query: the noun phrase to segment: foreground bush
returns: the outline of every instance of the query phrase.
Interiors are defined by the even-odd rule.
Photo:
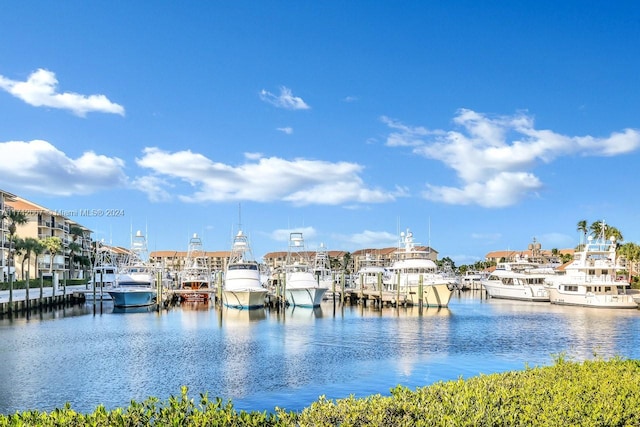
[[[298,413],[276,408],[274,413],[236,411],[230,402],[223,403],[221,399],[211,401],[203,394],[198,404],[187,397],[187,389],[183,387],[181,397],[171,397],[163,404],[153,397],[140,404],[134,401],[128,408],[108,411],[100,405],[94,413],[85,415],[74,412],[69,405],[49,413],[30,411],[0,417],[0,426],[234,426],[522,426],[640,426],[640,361],[619,359],[590,361],[575,363],[558,358],[553,366],[500,374],[482,375],[466,380],[439,382],[433,385],[412,390],[399,386],[393,389],[390,396],[375,395],[364,398],[349,397],[345,399],[329,400],[323,397]]]

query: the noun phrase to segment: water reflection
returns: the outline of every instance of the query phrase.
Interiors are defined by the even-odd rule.
[[[142,307],[113,307],[112,309],[112,313],[116,314],[137,313],[144,313],[155,312],[157,307],[153,306],[144,306]]]
[[[272,410],[277,405],[294,411],[303,408],[323,394],[330,398],[385,393],[398,384],[415,387],[438,381],[551,363],[552,355],[564,352],[570,357],[580,360],[594,356],[640,358],[640,312],[636,310],[602,310],[482,298],[472,293],[456,293],[448,308],[345,306],[328,302],[314,309],[302,308],[243,310],[216,307],[212,304],[184,305],[161,311],[119,312],[106,305],[103,313],[94,315],[92,305],[65,309],[36,316],[0,320],[0,361],[0,413],[36,408],[48,411],[69,401],[77,411],[92,411],[100,402],[109,408],[154,396],[164,399],[179,392],[182,385],[188,386],[192,395],[201,392],[234,400],[234,406],[241,409]]]

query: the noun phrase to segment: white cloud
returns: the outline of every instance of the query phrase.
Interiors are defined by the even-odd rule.
[[[316,237],[317,233],[314,227],[307,226],[305,227],[295,227],[288,229],[277,229],[271,232],[269,236],[272,240],[285,243],[286,244],[282,247],[286,247],[288,243],[290,237],[290,233],[295,232],[301,232],[305,241],[305,245],[307,250],[311,250],[306,243],[307,241]]]
[[[245,156],[246,163],[236,166],[212,161],[204,156],[190,151],[169,152],[153,147],[144,149],[142,158],[136,159],[137,164],[152,171],[154,176],[162,177],[166,181],[173,179],[191,184],[195,189],[194,193],[179,195],[180,199],[190,202],[206,202],[246,200],[259,202],[288,201],[295,205],[337,205],[347,203],[380,203],[392,201],[404,194],[399,190],[392,192],[366,187],[359,175],[364,167],[355,163],[341,162],[334,163],[323,161],[301,159],[287,160],[275,157],[265,158]]]
[[[132,181],[132,187],[147,194],[150,201],[155,202],[167,201],[171,199],[171,194],[164,188],[168,187],[172,187],[172,185],[162,178],[155,176],[144,176],[136,178]]]
[[[54,73],[50,71],[42,69],[38,69],[29,76],[27,80],[23,82],[11,80],[0,75],[0,88],[29,104],[37,107],[41,106],[69,110],[80,117],[84,117],[89,112],[100,112],[118,114],[124,116],[125,111],[122,106],[112,102],[104,95],[90,95],[88,96],[70,92],[60,93],[56,93],[58,82]]]
[[[302,98],[294,96],[289,88],[282,86],[280,89],[280,95],[276,95],[263,89],[260,93],[260,98],[264,101],[269,103],[277,107],[292,110],[303,110],[311,108],[304,101]]]
[[[398,243],[398,236],[385,231],[375,231],[365,230],[365,231],[346,236],[341,236],[335,239],[350,243],[357,248],[374,248],[395,247]]]
[[[291,127],[281,127],[276,129],[276,130],[280,131],[288,135],[291,135],[293,132],[293,128]]]
[[[65,196],[93,193],[103,189],[126,186],[127,178],[123,171],[124,163],[121,159],[97,154],[92,151],[85,152],[77,159],[71,158],[48,142],[41,140],[34,140],[29,142],[21,141],[0,142],[0,157],[2,165],[2,172],[0,176],[0,186],[39,192],[45,194]]]
[[[573,155],[592,156],[613,156],[631,152],[640,148],[640,132],[629,128],[604,138],[568,136],[556,133],[550,130],[535,130],[533,118],[524,113],[508,116],[491,117],[466,109],[461,109],[453,121],[461,130],[431,130],[421,127],[411,127],[385,117],[380,118],[393,131],[387,136],[386,146],[413,147],[413,152],[430,159],[438,160],[455,171],[462,183],[460,187],[439,186],[428,183],[424,198],[451,204],[472,204],[488,207],[502,207],[512,205],[529,195],[534,195],[544,184],[531,172],[539,162],[549,163],[561,156]]]

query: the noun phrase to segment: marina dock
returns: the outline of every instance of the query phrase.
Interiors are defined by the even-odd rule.
[[[40,294],[40,288],[29,288],[29,300],[27,301],[25,289],[14,289],[11,302],[10,299],[10,292],[7,290],[0,291],[0,316],[10,315],[12,313],[22,313],[28,310],[36,310],[47,309],[80,303],[85,301],[85,286],[60,286],[55,290],[50,286],[43,288],[42,297]]]

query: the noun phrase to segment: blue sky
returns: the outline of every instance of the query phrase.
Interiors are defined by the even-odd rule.
[[[150,250],[186,250],[190,233],[200,233],[206,250],[228,250],[241,206],[243,224],[258,258],[270,251],[286,250],[289,231],[303,231],[308,249],[352,250],[396,245],[399,230],[410,228],[420,243],[429,244],[458,265],[475,262],[492,250],[524,249],[535,236],[545,249],[573,247],[579,243],[576,222],[604,220],[620,229],[627,243],[640,241],[637,168],[640,148],[640,10],[634,2],[548,1],[523,2],[471,1],[433,2],[244,1],[220,2],[7,1],[0,4],[0,188],[56,210],[117,210],[124,215],[70,217],[94,230],[94,237],[127,247],[132,229],[147,230]]]

